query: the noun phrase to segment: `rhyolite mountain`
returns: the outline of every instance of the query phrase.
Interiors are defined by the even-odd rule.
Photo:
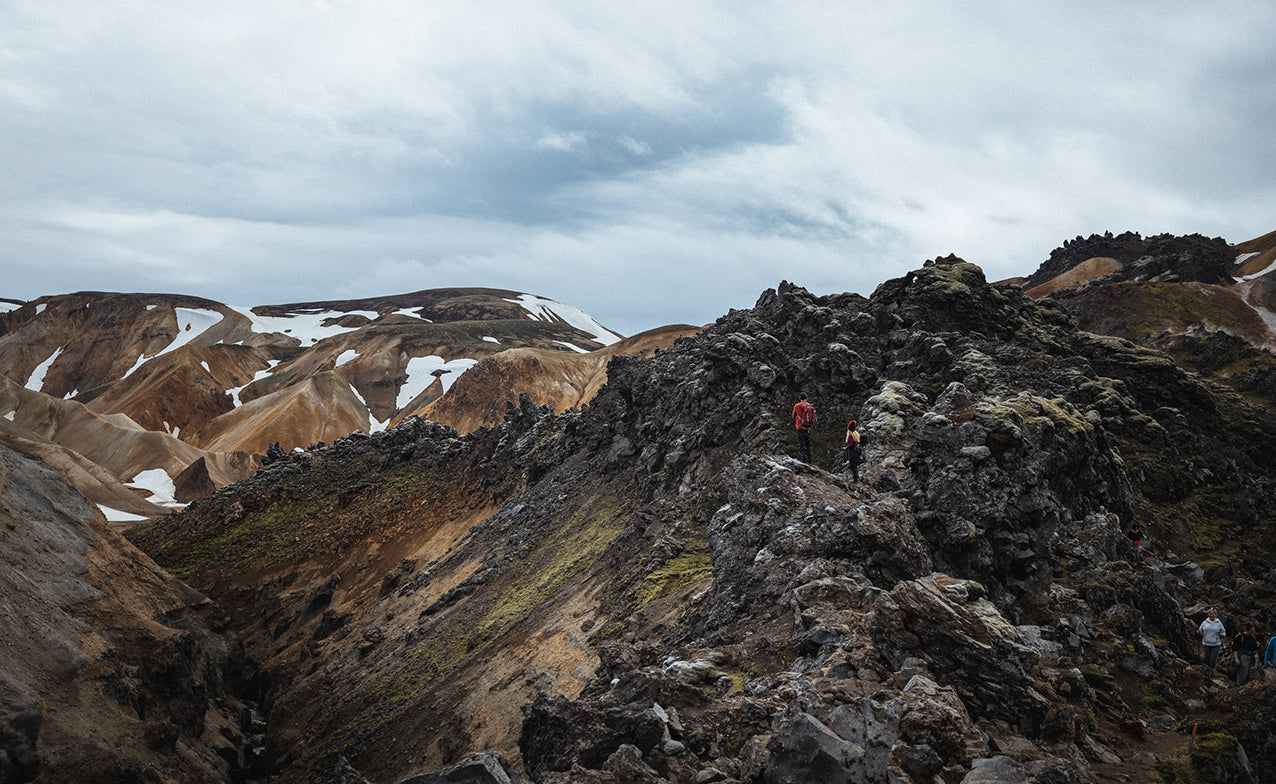
[[[137,517],[164,513],[142,495],[121,486],[148,472],[162,472],[160,485],[171,481],[176,501],[187,501],[253,473],[272,443],[287,451],[357,432],[375,432],[418,412],[463,430],[499,422],[505,403],[525,388],[559,411],[583,404],[604,380],[606,359],[617,353],[650,351],[693,329],[674,326],[625,341],[576,308],[534,296],[499,289],[436,289],[378,298],[238,308],[200,298],[174,295],[83,292],[9,304],[0,316],[0,436],[9,446],[53,464],[99,506]],[[487,390],[481,404],[470,391],[459,396],[474,404],[440,403],[452,385],[477,365],[477,377],[506,379],[495,386],[468,381],[462,388]],[[483,364],[508,350],[518,354],[489,368]]]

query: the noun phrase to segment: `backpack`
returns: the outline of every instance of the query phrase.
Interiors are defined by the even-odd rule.
[[[798,404],[796,421],[799,428],[805,429],[809,428],[814,424],[815,414],[815,407],[804,401]]]

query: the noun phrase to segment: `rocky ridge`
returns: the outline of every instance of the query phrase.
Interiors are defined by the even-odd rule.
[[[1271,628],[1269,574],[1274,414],[1147,347],[1082,331],[1060,305],[987,283],[980,269],[950,256],[882,286],[868,299],[851,294],[819,297],[787,283],[650,358],[612,358],[607,383],[584,410],[558,415],[525,397],[498,426],[463,434],[419,420],[269,461],[255,476],[133,534],[145,551],[225,606],[266,687],[268,764],[276,781],[531,781],[540,782],[1115,781],[1129,775],[1236,782],[1275,763],[1269,731],[1240,706],[1271,703],[1265,681],[1228,691],[1195,666],[1194,623],[1215,603],[1232,628],[1244,619]],[[818,404],[814,467],[795,461],[789,409],[801,390]],[[869,461],[858,484],[835,469],[846,418],[861,420]],[[1140,553],[1099,506],[1142,524],[1151,545]]]

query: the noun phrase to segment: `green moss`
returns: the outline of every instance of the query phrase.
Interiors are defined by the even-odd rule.
[[[750,679],[749,673],[741,672],[728,673],[730,685],[726,695],[739,694],[743,693],[745,687]]]
[[[632,614],[653,601],[673,593],[712,574],[707,536],[707,532],[701,529],[696,531],[680,552],[661,566],[650,572],[636,591],[627,613]]]
[[[400,658],[395,666],[373,681],[369,706],[338,732],[338,751],[351,747],[366,731],[391,721],[406,711],[416,696],[427,690],[462,660],[494,642],[547,603],[566,586],[575,581],[594,564],[620,532],[631,511],[627,503],[597,495],[534,548],[520,563],[504,570],[505,579],[494,580],[479,587],[458,610],[461,615],[436,624],[424,638]]]
[[[1161,771],[1166,776],[1165,781],[1175,784],[1198,784],[1209,781],[1234,780],[1234,775],[1240,773],[1236,752],[1239,743],[1233,735],[1220,731],[1199,732],[1190,743],[1182,749],[1175,759]]]
[[[288,538],[318,512],[324,503],[318,499],[277,501],[264,510],[247,515],[236,524],[214,528],[206,527],[202,536],[198,534],[164,539],[147,553],[162,567],[180,579],[221,564],[245,561],[288,546]]]
[[[1179,506],[1193,548],[1197,550],[1213,550],[1223,538],[1223,525],[1226,521],[1221,518],[1221,509],[1217,508],[1209,496],[1200,496],[1187,500]]]
[[[1155,691],[1148,685],[1145,682],[1142,686],[1142,698],[1140,702],[1141,710],[1145,713],[1151,713],[1169,710],[1171,706],[1163,696]]]
[[[1203,736],[1199,736],[1189,756],[1194,766],[1198,767],[1220,757],[1231,757],[1235,755],[1238,742],[1234,736],[1223,732],[1212,732]]]

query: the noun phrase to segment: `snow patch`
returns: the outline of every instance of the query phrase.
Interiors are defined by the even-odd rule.
[[[1255,305],[1251,305],[1258,314],[1264,321],[1273,335],[1276,335],[1276,313],[1264,307]]]
[[[143,352],[138,358],[132,367],[124,374],[123,378],[127,378],[135,371],[143,365],[149,358]]]
[[[436,371],[445,393],[460,375],[478,362],[473,359],[460,359],[448,361],[437,355],[422,357],[413,357],[408,360],[406,371],[408,379],[399,389],[396,400],[396,409],[401,410],[434,382]]]
[[[126,486],[147,491],[151,495],[146,499],[151,503],[163,506],[182,506],[174,499],[175,493],[175,487],[173,481],[163,469],[157,468],[143,471],[137,474]]]
[[[1237,282],[1244,282],[1256,279],[1276,270],[1276,257],[1272,262],[1262,270],[1254,274],[1233,278]],[[1245,258],[1260,255],[1256,253],[1252,254],[1245,254]],[[1237,263],[1238,267],[1242,263],[1242,259],[1238,258]]]
[[[58,347],[51,356],[34,369],[25,386],[28,389],[36,391],[42,391],[44,380],[48,370],[57,359],[62,352],[62,348]]]
[[[430,320],[419,315],[419,308],[400,308],[389,315],[399,315],[414,318],[429,323],[434,323]]]
[[[136,515],[118,510],[99,504],[98,507],[109,522],[140,522],[148,519],[147,517]]]
[[[140,355],[134,364],[122,377],[126,378],[149,360],[172,351],[193,341],[209,329],[219,324],[225,318],[220,312],[203,309],[173,308],[177,321],[177,335],[168,345],[150,356],[144,354]],[[202,363],[207,371],[212,374],[206,363]],[[148,310],[158,306],[147,306]]]
[[[280,360],[269,360],[267,368],[256,372],[253,379],[249,383],[242,386],[227,390],[227,393],[231,395],[235,407],[239,407],[242,403],[239,397],[239,393],[247,386],[257,381],[270,375],[275,367],[280,364]]]
[[[4,415],[6,419],[13,422],[16,414],[16,410],[8,412]]]
[[[352,349],[347,349],[338,356],[334,362],[334,368],[339,367],[355,359],[359,356],[358,352]]]
[[[14,303],[6,301],[0,301],[0,312],[7,312],[15,310],[22,306],[18,303]]]
[[[41,303],[36,306],[36,314],[37,316],[41,314],[47,308],[47,304]]]
[[[489,342],[494,343],[499,345],[499,340],[492,336],[483,336],[482,340]]]
[[[258,333],[282,333],[298,339],[303,346],[308,346],[327,338],[357,329],[356,327],[345,327],[337,324],[323,325],[324,320],[339,318],[348,314],[362,315],[373,321],[380,315],[373,311],[321,311],[299,312],[285,316],[258,316],[247,307],[234,307],[231,309],[250,319],[252,331]]]
[[[554,341],[578,353],[583,354],[589,353],[589,351],[573,344],[565,341]]]
[[[531,319],[552,323],[564,322],[592,336],[594,340],[603,345],[611,345],[623,337],[605,328],[582,310],[565,304],[533,295],[523,294],[517,299],[506,299],[505,301],[517,304],[529,311]]]
[[[174,308],[178,326],[178,333],[175,339],[162,353],[168,352],[185,345],[197,338],[210,328],[220,323],[224,317],[220,312],[200,309]]]
[[[371,412],[371,408],[364,397],[355,386],[351,384],[349,388],[354,395],[358,398],[368,412],[369,418],[369,426],[370,434],[384,431],[387,427],[390,420],[382,421],[376,418]]]

